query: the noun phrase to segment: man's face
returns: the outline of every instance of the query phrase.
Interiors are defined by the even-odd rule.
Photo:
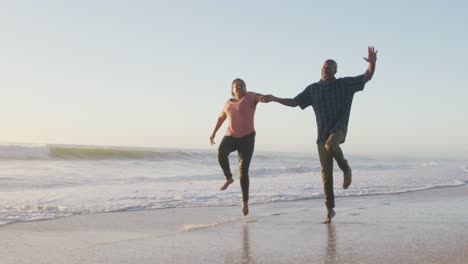
[[[335,61],[331,60],[326,60],[328,61],[325,61],[322,67],[322,73],[321,71],[322,79],[322,80],[326,80],[331,79],[333,78],[337,71],[337,65]]]

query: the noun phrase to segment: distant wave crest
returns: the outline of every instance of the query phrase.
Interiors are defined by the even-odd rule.
[[[137,159],[135,160],[144,159],[156,160],[173,159],[183,159],[190,158],[190,154],[182,151],[164,152],[145,150],[120,149],[108,148],[89,148],[57,147],[50,147],[49,152],[50,158],[55,159],[74,159],[93,160],[116,159]]]
[[[0,159],[7,160],[49,160],[47,159],[56,160],[163,160],[186,159],[190,159],[195,156],[200,157],[200,155],[214,155],[207,153],[190,153],[182,151],[160,151],[148,149],[137,149],[113,147],[92,147],[70,146],[33,145],[23,144],[25,145],[2,144],[4,145],[0,145]]]

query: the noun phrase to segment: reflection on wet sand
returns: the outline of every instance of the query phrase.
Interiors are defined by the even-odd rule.
[[[242,256],[242,262],[240,263],[247,264],[252,264],[254,263],[253,256],[251,253],[250,246],[249,229],[249,225],[246,223],[244,223],[243,228],[243,237]]]
[[[225,257],[225,264],[232,264],[236,263],[249,264],[254,264],[255,262],[253,258],[253,254],[251,252],[250,242],[249,231],[249,227],[248,223],[244,223],[242,227],[243,228],[242,232],[241,249],[241,253],[240,255],[236,254],[230,254]]]
[[[333,223],[329,224],[327,224],[327,234],[328,240],[327,238],[326,254],[325,254],[323,263],[326,264],[334,264],[339,262],[337,262],[336,249],[336,243],[335,224]]]

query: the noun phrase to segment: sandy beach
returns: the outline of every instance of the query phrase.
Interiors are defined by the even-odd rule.
[[[341,198],[337,200],[336,216],[332,225],[321,224],[326,212],[321,199],[251,205],[249,217],[241,217],[240,207],[217,207],[185,208],[79,215],[51,220],[11,224],[0,228],[0,245],[1,264],[40,263],[350,263],[468,263],[468,186],[461,186],[400,194]]]

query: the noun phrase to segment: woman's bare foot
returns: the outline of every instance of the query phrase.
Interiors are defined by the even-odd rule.
[[[221,186],[220,190],[226,190],[230,184],[232,184],[234,182],[233,179],[229,179],[228,181],[227,179],[223,186]]]
[[[242,206],[242,212],[245,217],[249,212],[248,203],[248,201],[243,201]]]

